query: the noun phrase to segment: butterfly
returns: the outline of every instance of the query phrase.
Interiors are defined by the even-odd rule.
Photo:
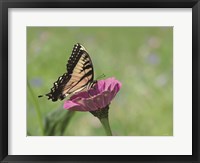
[[[69,95],[78,92],[91,88],[95,83],[94,78],[94,71],[92,62],[90,57],[88,53],[85,48],[80,44],[78,43],[74,45],[71,56],[70,57],[66,66],[66,68],[67,72],[62,75],[63,76],[58,77],[57,81],[54,82],[52,87],[49,93],[45,94],[50,99],[53,101],[62,100]],[[37,97],[43,97],[43,95],[41,95]]]

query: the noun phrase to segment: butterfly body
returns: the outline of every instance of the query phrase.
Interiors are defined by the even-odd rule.
[[[81,44],[77,43],[78,44],[75,44],[70,57],[66,66],[67,72],[58,78],[56,82],[54,82],[50,92],[46,94],[47,97],[53,101],[57,101],[58,99],[62,100],[67,96],[74,93],[82,91],[87,88],[92,86],[94,82],[93,80],[94,78],[94,74],[93,65],[90,57],[86,50]],[[40,97],[42,96],[37,96]]]

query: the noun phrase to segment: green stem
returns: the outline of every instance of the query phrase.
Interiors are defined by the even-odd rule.
[[[32,97],[33,101],[35,104],[36,111],[38,119],[38,121],[42,135],[44,135],[44,131],[42,119],[42,115],[41,114],[39,105],[36,98],[34,97],[36,97],[32,89],[28,80],[27,79],[27,83],[28,89]]]
[[[75,111],[68,111],[66,114],[64,119],[61,125],[61,135],[63,136],[65,131],[68,126],[71,119],[74,115],[75,113]]]
[[[112,136],[112,132],[110,127],[108,117],[104,117],[104,118],[99,119],[104,128],[107,135],[108,136]]]

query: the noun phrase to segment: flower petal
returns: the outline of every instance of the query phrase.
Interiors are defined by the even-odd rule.
[[[113,99],[120,89],[121,87],[121,83],[117,83],[114,87],[111,92],[112,96],[112,97],[111,101]]]
[[[110,104],[110,103],[113,98],[111,92],[107,91],[106,91],[102,94],[104,98],[104,102],[105,106],[103,107],[105,107]]]
[[[95,95],[94,99],[93,99],[95,103],[98,108],[103,108],[105,106],[104,102],[104,98],[102,94],[100,94],[96,96]]]
[[[94,111],[99,109],[104,108],[111,103],[112,100],[120,89],[122,84],[119,81],[112,77],[104,80],[99,80],[94,86],[94,87],[86,91],[80,92],[73,95],[71,97],[68,101],[65,102],[64,107],[64,108],[69,110],[86,111]]]
[[[96,89],[100,92],[104,91],[105,89],[105,80],[99,80],[95,86]]]
[[[73,100],[77,98],[77,97],[88,98],[90,97],[87,91],[82,91],[84,92],[80,92],[75,94],[70,97],[70,100]]]
[[[93,111],[98,109],[98,108],[95,104],[93,100],[94,99],[82,99],[81,104],[85,106],[86,109],[87,107],[87,111]]]
[[[64,102],[64,107],[63,105],[64,109],[65,109],[73,111],[87,111],[87,109],[86,109],[82,106],[72,101],[69,100]]]

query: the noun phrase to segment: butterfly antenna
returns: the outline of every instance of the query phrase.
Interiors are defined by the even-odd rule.
[[[43,96],[48,96],[49,94],[48,92],[47,94],[37,96],[39,97],[37,98],[45,97]]]
[[[98,80],[105,77],[107,75],[103,74],[99,76],[98,76],[96,80]]]
[[[39,95],[38,98],[40,98],[44,96],[45,95]]]

